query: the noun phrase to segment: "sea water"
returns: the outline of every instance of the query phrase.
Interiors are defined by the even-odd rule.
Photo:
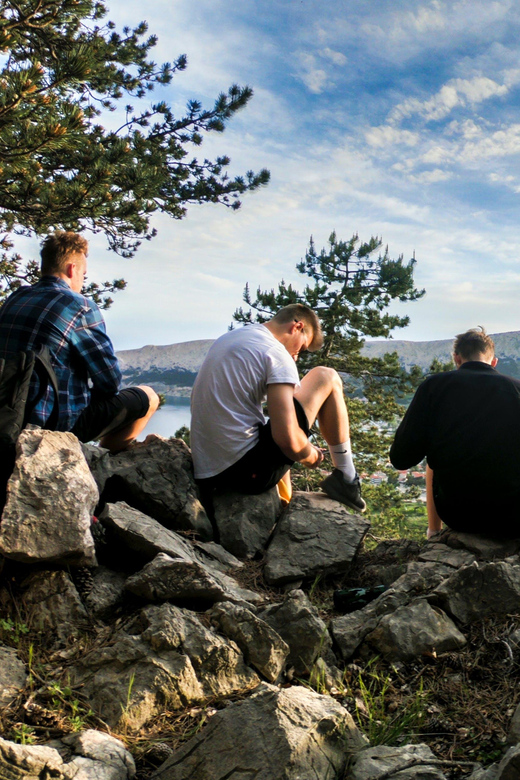
[[[168,438],[174,435],[177,430],[183,426],[190,427],[190,404],[189,399],[176,399],[175,402],[167,402],[159,409],[151,419],[145,429],[138,438],[141,442],[148,434],[153,433]]]

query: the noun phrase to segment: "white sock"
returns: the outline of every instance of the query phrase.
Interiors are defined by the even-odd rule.
[[[353,461],[349,441],[346,442],[335,445],[329,445],[329,449],[334,466],[342,472],[347,482],[355,481],[356,471]]]

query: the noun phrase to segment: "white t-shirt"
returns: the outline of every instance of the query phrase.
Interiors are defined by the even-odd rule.
[[[251,324],[228,332],[214,342],[198,374],[191,397],[191,409],[192,413],[190,439],[196,479],[204,479],[220,473],[243,457],[259,441],[258,424],[266,422],[262,410],[262,403],[265,399],[268,385],[286,383],[299,387],[299,376],[294,360],[285,348],[264,325]]]

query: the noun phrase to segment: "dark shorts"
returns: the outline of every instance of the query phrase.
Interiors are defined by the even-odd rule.
[[[239,492],[250,495],[255,495],[266,491],[275,486],[295,462],[285,456],[273,439],[271,431],[271,424],[269,420],[265,425],[259,425],[259,439],[255,446],[244,455],[241,459],[221,473],[207,479],[197,480],[202,495],[214,490]],[[306,436],[310,437],[310,427],[304,409],[298,401],[294,398],[294,404],[299,427],[305,432]]]
[[[509,494],[504,490],[494,490],[491,485],[492,495],[486,495],[487,491],[483,491],[479,497],[474,496],[479,489],[475,487],[472,491],[453,493],[447,493],[436,483],[434,477],[434,488],[433,492],[435,505],[438,514],[442,521],[453,531],[481,535],[487,537],[499,539],[520,539],[520,493],[514,492]]]
[[[72,431],[82,443],[96,440],[109,433],[114,433],[122,429],[146,415],[149,409],[149,398],[145,391],[137,387],[132,387],[120,391],[117,395],[109,397],[93,397],[90,403],[81,413],[73,427]]]

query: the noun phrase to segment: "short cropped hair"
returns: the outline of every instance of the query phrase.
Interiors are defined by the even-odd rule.
[[[495,355],[495,346],[492,338],[488,335],[483,327],[478,328],[471,329],[464,333],[456,336],[453,347],[454,354],[458,355],[465,361],[477,360],[483,356],[487,357]]]
[[[323,338],[320,321],[315,312],[309,307],[300,303],[296,303],[287,305],[278,311],[272,320],[280,324],[286,324],[295,321],[295,322],[302,321],[304,325],[311,329],[313,337],[308,347],[308,351],[315,351],[321,348],[323,344]]]
[[[41,271],[42,275],[49,275],[64,272],[68,259],[70,255],[78,252],[87,255],[88,251],[88,242],[84,237],[71,231],[56,231],[46,237],[42,244],[41,253]]]

